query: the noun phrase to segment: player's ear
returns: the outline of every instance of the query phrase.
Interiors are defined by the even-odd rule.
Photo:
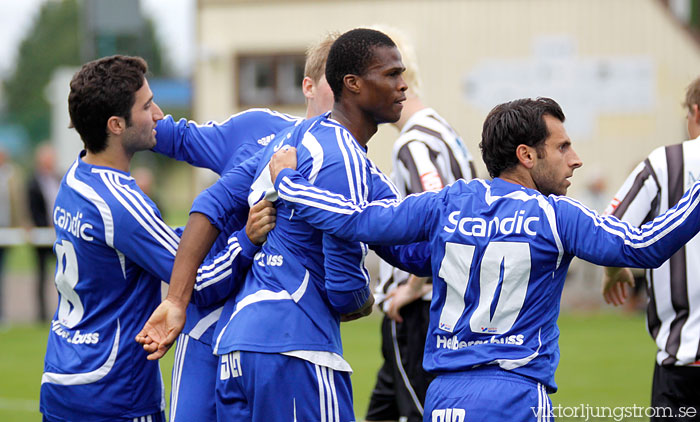
[[[302,85],[302,90],[303,94],[307,100],[312,99],[314,95],[313,94],[314,81],[309,77],[307,76],[303,78]]]
[[[126,127],[126,122],[124,118],[116,116],[111,116],[107,122],[107,130],[108,134],[121,135]]]
[[[350,74],[346,74],[343,79],[344,86],[351,92],[355,94],[359,94],[361,87],[362,79],[356,75]]]
[[[525,168],[530,169],[534,167],[536,154],[535,148],[529,146],[524,144],[521,144],[516,147],[516,156],[518,160]]]
[[[690,113],[690,117],[693,121],[695,124],[700,125],[700,110],[698,104],[693,104],[691,107]]]

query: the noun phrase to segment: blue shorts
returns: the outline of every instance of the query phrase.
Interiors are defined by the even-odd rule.
[[[216,421],[216,411],[215,392],[218,363],[218,356],[213,354],[212,346],[195,339],[186,334],[181,334],[178,338],[175,350],[175,355],[172,374],[172,386],[169,418],[170,422],[201,421]]]
[[[291,421],[308,422],[355,422],[352,399],[352,392],[349,373],[334,370],[297,358],[275,353],[241,352],[230,353],[220,356],[220,365],[216,388],[217,422],[247,421],[258,422]]]
[[[535,422],[549,422],[555,420],[551,417],[551,402],[543,385],[529,378],[508,372],[496,366],[488,366],[462,372],[440,375],[431,383],[428,389],[425,403],[424,422],[488,422],[492,421]]]

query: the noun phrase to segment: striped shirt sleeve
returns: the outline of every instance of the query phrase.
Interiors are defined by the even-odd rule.
[[[117,251],[124,256],[163,281],[169,281],[175,255],[179,244],[180,238],[175,231],[164,222],[154,204],[142,193],[133,180],[113,171],[101,171],[100,175],[105,185],[115,199],[112,211],[115,218],[115,223],[114,246]]]
[[[241,230],[233,233],[228,239],[227,245],[213,257],[206,259],[198,269],[193,294],[193,301],[200,306],[207,306],[215,304],[228,297],[240,286],[252,264],[255,255],[261,248],[253,244],[247,237],[244,226]]]
[[[638,165],[628,177],[614,197],[607,209],[605,210],[605,214],[611,214],[622,220],[638,226],[652,219],[658,214],[660,202],[661,191],[657,175],[648,158]]]
[[[279,174],[275,182],[279,195],[295,213],[316,228],[350,241],[358,241],[374,244],[403,244],[427,240],[431,224],[438,207],[436,202],[446,194],[445,190],[438,192],[428,192],[407,197],[403,201],[393,200],[381,200],[357,204],[341,195],[320,189],[310,184],[296,170],[284,169]]]
[[[231,154],[229,142],[226,137],[227,127],[234,124],[233,116],[221,124],[212,122],[202,125],[183,119],[175,122],[172,116],[168,115],[157,123],[156,130],[156,144],[154,151],[175,159],[186,162],[194,166],[209,169],[221,175],[226,163]]]
[[[600,216],[576,201],[566,197],[551,197],[556,209],[556,218],[564,248],[568,252],[593,263],[606,266],[621,267],[655,268],[659,266],[696,234],[700,228],[700,182],[696,182],[686,193],[674,207],[640,227],[636,227],[613,216]]]

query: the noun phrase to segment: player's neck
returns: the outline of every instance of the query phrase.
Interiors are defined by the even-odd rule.
[[[407,94],[407,98],[403,105],[403,109],[399,120],[393,124],[399,131],[403,130],[404,126],[413,115],[417,112],[426,108],[422,102],[419,97],[413,95]]]
[[[134,154],[128,155],[121,146],[121,142],[113,139],[109,141],[106,149],[97,153],[86,151],[86,155],[83,157],[83,161],[88,164],[113,168],[128,173],[130,170],[130,163],[132,155]]]
[[[501,172],[501,173],[498,177],[503,180],[512,183],[516,184],[532,189],[537,189],[536,185],[529,172],[520,166],[516,166],[516,168]]]
[[[349,107],[342,101],[334,104],[330,117],[338,122],[345,127],[362,146],[366,147],[370,139],[377,132],[377,123],[371,120],[369,116],[357,107]]]

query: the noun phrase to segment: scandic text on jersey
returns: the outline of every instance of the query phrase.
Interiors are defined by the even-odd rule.
[[[478,217],[466,217],[460,218],[460,211],[455,211],[449,214],[448,219],[450,225],[444,226],[443,230],[449,233],[454,233],[456,229],[462,234],[466,236],[485,237],[490,237],[494,234],[500,233],[506,235],[514,233],[519,234],[524,233],[531,236],[536,236],[537,232],[530,227],[531,224],[539,221],[539,217],[531,217],[523,219],[524,210],[519,210],[511,217],[500,219],[496,217],[488,221]]]

